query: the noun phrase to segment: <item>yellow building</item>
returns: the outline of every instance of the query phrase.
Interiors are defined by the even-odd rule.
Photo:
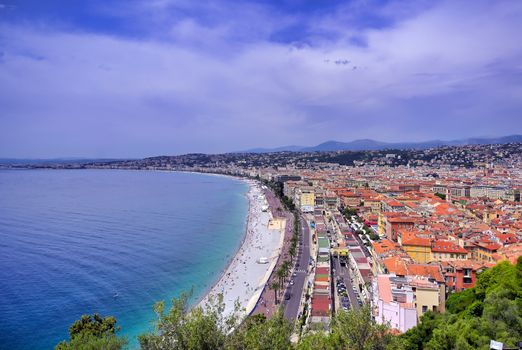
[[[439,312],[444,312],[445,306],[445,297],[440,295],[441,289],[435,282],[431,282],[425,278],[414,278],[410,281],[410,285],[414,291],[415,299],[415,305],[417,312],[418,318],[428,311]]]
[[[313,188],[309,187],[302,187],[297,189],[295,193],[295,202],[298,208],[303,212],[313,212],[315,205],[315,194]]]
[[[373,213],[380,213],[381,209],[381,200],[379,199],[375,199],[371,198],[373,199],[364,199],[364,205],[370,208]]]
[[[380,235],[384,235],[386,231],[386,221],[384,216],[382,212],[379,212],[378,221],[378,234]]]
[[[452,242],[448,241],[433,241],[431,248],[431,253],[432,251],[431,257],[432,261],[442,261],[459,260],[463,260],[467,259],[468,254],[467,250]]]
[[[427,263],[431,261],[431,247],[430,243],[428,239],[419,238],[415,238],[415,239],[408,241],[402,245],[404,250],[415,262],[422,263]]]
[[[399,231],[398,240],[399,244],[401,245],[403,249],[415,262],[422,263],[427,263],[431,261],[432,254],[431,249],[431,240],[427,238],[417,237],[414,232],[402,230]]]
[[[501,244],[493,242],[476,242],[472,248],[472,255],[475,260],[483,262],[494,262],[495,260],[493,256],[502,246]]]

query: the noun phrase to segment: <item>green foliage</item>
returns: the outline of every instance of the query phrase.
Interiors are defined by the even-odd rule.
[[[428,313],[422,317],[421,323],[401,336],[405,343],[406,349],[488,349],[490,339],[499,341],[510,347],[514,347],[516,343],[522,339],[522,259],[520,258],[515,266],[507,262],[503,262],[480,274],[475,287],[450,296],[446,301],[446,314],[434,314]]]
[[[164,310],[164,302],[155,304],[155,310],[158,316],[155,332],[139,336],[141,348],[149,350],[172,349],[206,349],[210,350],[255,349],[263,350],[276,349],[291,349],[290,338],[292,327],[280,311],[268,321],[264,315],[256,315],[248,318],[241,324],[239,314],[240,310],[238,303],[233,313],[224,317],[224,304],[221,294],[216,299],[212,299],[203,307],[197,307],[190,310],[187,309],[187,296],[183,295],[178,299],[174,299],[172,307],[168,314]]]
[[[357,213],[356,209],[348,208],[344,208],[343,212],[344,216],[348,217],[346,218],[351,218],[351,216],[357,215]]]
[[[292,349],[292,345],[290,341],[290,337],[292,332],[292,325],[285,319],[281,310],[268,320],[266,318],[258,316],[253,322],[249,318],[235,331],[230,335],[225,348],[231,350],[235,349],[254,350],[263,350],[282,349],[280,350]]]
[[[216,298],[210,298],[209,302],[203,307],[197,306],[189,311],[187,306],[188,294],[183,294],[179,299],[173,299],[170,311],[165,312],[165,305],[163,301],[155,304],[154,309],[158,317],[155,327],[155,332],[139,336],[139,341],[142,349],[150,350],[171,349],[223,349],[226,343],[227,335],[237,326],[238,322],[239,305],[236,304],[235,310],[229,316],[224,316],[224,309],[223,296],[220,295]]]
[[[439,192],[436,193],[434,194],[443,200],[446,200],[446,196],[445,194],[437,193]]]
[[[331,328],[331,336],[335,349],[353,349],[368,350],[391,349],[394,345],[395,338],[389,331],[388,327],[376,323],[372,318],[371,311],[369,305],[360,309],[347,312],[340,312],[333,318]]]
[[[84,315],[70,326],[69,331],[70,340],[61,342],[54,348],[57,350],[70,350],[68,349],[90,350],[98,349],[115,350],[122,349],[126,344],[128,340],[116,336],[116,332],[120,329],[116,325],[117,321],[114,317],[110,316],[103,318],[98,314],[91,315]]]

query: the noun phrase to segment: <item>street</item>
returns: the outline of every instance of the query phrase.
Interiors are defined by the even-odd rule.
[[[335,272],[333,272],[333,279],[334,285],[339,277],[342,277],[345,285],[349,300],[350,300],[351,308],[357,309],[361,308],[357,300],[357,296],[353,289],[353,285],[351,281],[350,274],[350,270],[348,266],[341,266],[340,262],[338,258],[332,256],[332,264],[335,269]],[[337,294],[337,290],[335,290],[335,300],[339,301],[339,295]],[[336,309],[340,303],[336,301]]]
[[[295,276],[291,277],[294,281],[294,285],[289,285],[287,289],[287,293],[290,293],[290,300],[285,300],[284,317],[292,322],[293,322],[297,319],[299,311],[301,298],[308,274],[308,269],[310,257],[310,233],[308,223],[301,214],[301,226],[302,234],[300,238],[298,254],[297,258],[298,264],[295,271]]]

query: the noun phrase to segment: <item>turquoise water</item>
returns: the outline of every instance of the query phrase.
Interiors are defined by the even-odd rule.
[[[105,170],[4,170],[0,175],[0,349],[52,349],[56,343],[67,337],[68,326],[83,314],[98,312],[104,315],[114,315],[133,346],[138,345],[134,336],[150,329],[154,314],[151,306],[158,300],[168,300],[194,287],[194,298],[198,298],[218,279],[221,272],[237,249],[244,234],[248,203],[245,195],[248,185],[235,179],[197,174],[165,172]]]

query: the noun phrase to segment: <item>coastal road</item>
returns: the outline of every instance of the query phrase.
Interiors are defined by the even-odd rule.
[[[301,298],[308,274],[308,269],[310,257],[310,233],[308,223],[302,215],[300,222],[302,235],[300,236],[299,251],[297,259],[298,259],[298,266],[295,271],[295,276],[292,277],[294,284],[288,286],[287,292],[291,295],[290,299],[285,301],[284,315],[286,319],[292,322],[296,320],[298,316]]]

